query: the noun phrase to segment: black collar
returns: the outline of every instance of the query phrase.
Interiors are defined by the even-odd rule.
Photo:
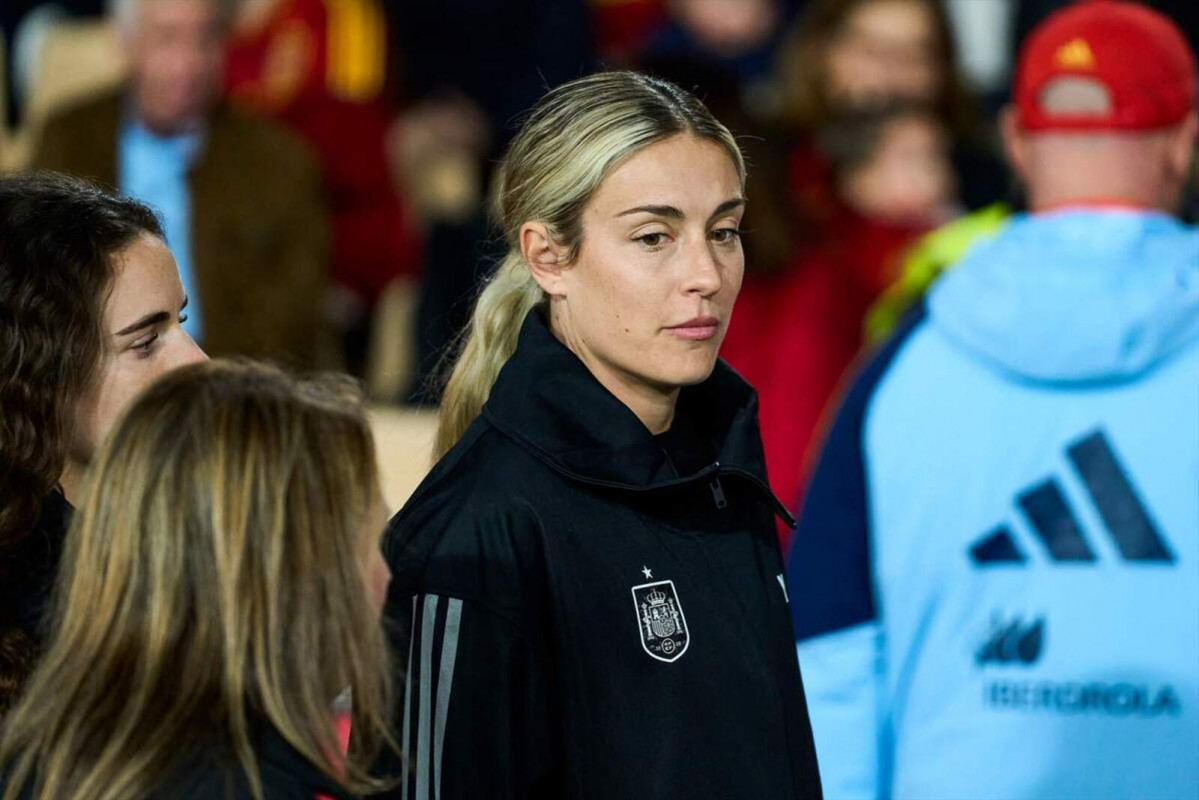
[[[542,313],[537,309],[526,316],[516,352],[502,370],[482,413],[488,422],[562,474],[587,483],[640,491],[668,487],[716,473],[741,474],[763,488],[767,487],[763,453],[757,419],[758,403],[755,391],[725,363],[719,360],[711,376],[702,383],[681,389],[674,422],[706,439],[717,459],[713,465],[692,476],[677,478],[661,445],[633,412],[597,381],[580,359],[553,335]],[[770,495],[776,510],[782,505]]]

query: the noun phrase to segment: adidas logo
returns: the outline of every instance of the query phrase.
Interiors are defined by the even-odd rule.
[[[998,617],[993,621],[992,630],[976,654],[976,660],[979,665],[994,664],[1016,664],[1031,665],[1040,659],[1044,642],[1045,623],[1043,618],[1038,618],[1028,626],[1024,625],[1022,619],[1018,617],[1006,624]]]
[[[1175,558],[1131,483],[1102,431],[1095,431],[1069,446],[1065,453],[1095,506],[1122,559],[1131,562],[1172,563]],[[1097,559],[1056,480],[1047,479],[1029,488],[1016,498],[1016,502],[1053,562],[1093,562]],[[1024,564],[1027,560],[1007,525],[1001,525],[987,533],[969,549],[969,555],[974,564],[985,567]]]

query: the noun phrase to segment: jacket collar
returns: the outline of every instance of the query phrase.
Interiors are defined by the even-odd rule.
[[[553,335],[539,309],[529,313],[521,329],[517,351],[501,371],[482,414],[488,422],[560,472],[581,481],[627,489],[648,490],[687,481],[674,476],[664,450],[633,412],[599,383],[580,360]],[[722,361],[718,361],[712,375],[701,384],[681,389],[674,422],[710,444],[722,471],[741,471],[765,485],[764,459],[757,420],[758,400],[752,388]]]

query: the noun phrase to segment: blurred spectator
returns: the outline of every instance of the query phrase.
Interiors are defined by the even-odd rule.
[[[831,123],[821,133],[821,150],[826,156],[835,193],[850,209],[864,216],[890,223],[923,227],[944,221],[953,215],[956,202],[955,180],[948,157],[948,143],[946,133],[935,116],[920,107],[903,105],[894,107],[883,106],[851,113]]]
[[[75,519],[55,595],[53,628],[47,652],[18,705],[7,716],[0,741],[0,794],[32,800],[123,800],[127,798],[258,798],[271,800],[362,797],[386,784],[367,775],[367,765],[390,737],[387,659],[379,614],[390,577],[378,546],[385,521],[373,446],[361,398],[348,381],[330,377],[296,380],[273,368],[219,361],[185,367],[158,381],[133,402],[97,455],[88,489]],[[343,691],[353,697],[355,747],[343,756],[332,707]]]
[[[774,111],[768,92],[777,51],[789,27],[791,4],[783,0],[667,0],[668,21],[646,44],[642,59],[700,61],[720,68],[736,78],[742,95],[741,102],[753,116],[764,118]]]
[[[45,639],[45,615],[74,506],[81,499],[84,473],[96,447],[137,392],[163,372],[204,356],[181,327],[185,295],[157,218],[140,203],[102,193],[96,187],[64,176],[0,177],[0,635],[0,714],[18,693]]]
[[[796,253],[787,271],[771,276],[749,276],[745,282],[722,353],[759,391],[761,426],[771,482],[776,494],[790,505],[798,506],[805,458],[825,408],[863,344],[862,323],[870,304],[897,276],[902,251],[921,234],[950,216],[957,201],[946,133],[936,116],[920,106],[897,102],[849,113],[825,127],[819,140],[837,210],[827,218],[821,237]],[[751,244],[756,233],[751,224],[747,238]]]
[[[404,213],[389,165],[386,147],[387,132],[393,115],[387,91],[388,36],[380,0],[248,0],[243,5],[228,58],[227,81],[233,99],[286,124],[306,139],[319,157],[332,228],[331,275],[336,291],[331,315],[341,335],[347,370],[359,376],[364,372],[373,311],[382,289],[399,276],[411,278],[418,268],[419,248],[411,222]]]
[[[1199,492],[1199,230],[1173,218],[1194,159],[1199,122],[1195,57],[1177,26],[1141,5],[1095,0],[1056,13],[1034,30],[1017,61],[1013,109],[1004,113],[1003,132],[1010,159],[1025,185],[1030,213],[1018,214],[933,285],[926,308],[911,317],[856,381],[841,408],[815,472],[790,559],[791,604],[825,791],[831,797],[1191,797],[1199,781]]]
[[[409,400],[434,403],[439,395],[440,365],[466,324],[481,282],[502,254],[492,247],[485,203],[492,167],[516,129],[517,120],[548,88],[587,73],[595,66],[590,10],[585,0],[444,0],[435,4],[386,0],[401,62],[403,116],[396,130],[395,147],[416,212],[423,225],[425,254],[417,321],[417,369]]]
[[[809,145],[825,121],[846,110],[898,98],[929,105],[948,129],[961,199],[970,210],[995,202],[1006,194],[1008,186],[1005,168],[982,136],[957,58],[957,49],[942,0],[810,0],[783,51],[778,74],[782,113],[800,140],[790,177],[806,220],[819,229],[822,215],[822,194],[827,192],[821,160]]]
[[[129,54],[130,78],[123,88],[69,108],[48,121],[36,148],[34,166],[89,177],[144,201],[160,212],[191,304],[188,331],[214,354],[240,353],[310,363],[316,358],[327,263],[327,227],[318,169],[306,148],[287,131],[233,109],[221,100],[220,86],[232,5],[228,0],[118,0],[113,7]]]
[[[972,246],[986,239],[1003,227],[1014,207],[1019,210],[1022,199],[1014,195],[1011,203],[1001,202],[982,208],[931,233],[907,252],[899,278],[882,294],[867,314],[866,335],[869,344],[879,344],[892,335],[905,315],[919,303],[929,289],[945,270],[956,264]],[[1012,6],[1006,11],[1015,17],[1018,39],[1023,40],[1031,26],[1055,9],[1069,4],[1071,0],[998,0],[993,5]],[[1193,50],[1199,43],[1199,5],[1188,0],[1155,0],[1148,5],[1170,16],[1188,36]],[[1193,171],[1179,211],[1180,218],[1189,223],[1199,222],[1199,169]],[[977,4],[957,2],[949,8],[959,16],[983,10]],[[996,8],[977,15],[983,20],[971,24],[984,24],[987,18],[1002,14]],[[996,35],[996,30],[975,32],[975,36]],[[1001,94],[1006,100],[1008,89],[1005,81]]]

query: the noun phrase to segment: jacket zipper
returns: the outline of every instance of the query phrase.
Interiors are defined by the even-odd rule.
[[[709,484],[717,510],[727,508],[727,501],[719,477],[715,477]]]

